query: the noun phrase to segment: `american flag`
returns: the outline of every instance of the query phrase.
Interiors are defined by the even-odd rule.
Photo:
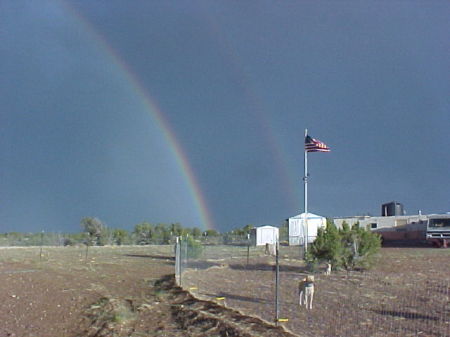
[[[308,152],[330,152],[330,148],[327,145],[320,141],[313,138],[308,135],[305,138],[305,151]]]

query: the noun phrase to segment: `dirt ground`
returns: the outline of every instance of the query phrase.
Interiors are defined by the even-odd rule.
[[[0,336],[31,337],[76,337],[209,336],[274,337],[285,336],[450,336],[450,306],[449,297],[450,267],[450,249],[390,248],[382,250],[379,263],[370,273],[362,272],[349,273],[335,272],[330,276],[324,276],[319,269],[316,274],[316,292],[313,309],[309,311],[297,305],[297,281],[307,273],[303,262],[288,255],[282,256],[279,299],[280,307],[279,317],[289,319],[277,328],[273,325],[275,314],[273,257],[252,256],[248,264],[244,257],[205,261],[191,261],[182,278],[183,289],[175,286],[173,274],[174,270],[173,246],[149,246],[144,247],[91,247],[87,255],[84,247],[9,248],[0,248],[0,316],[2,320]]]
[[[450,336],[450,250],[426,248],[383,248],[375,268],[369,272],[334,272],[328,277],[320,269],[315,272],[315,291],[314,306],[312,311],[298,305],[297,287],[299,280],[309,273],[302,262],[287,255],[281,258],[279,298],[279,317],[289,320],[280,324],[293,333],[300,336],[432,336],[441,337]],[[258,317],[269,322],[275,322],[275,286],[274,257],[261,256],[256,258],[251,258],[248,265],[246,259],[222,259],[216,263],[211,259],[204,269],[204,263],[192,261],[182,280],[182,285],[193,292],[198,297],[214,301],[218,298],[227,307],[237,308],[243,313]]]
[[[269,325],[256,318],[247,317],[234,310],[224,308],[214,303],[195,299],[186,292],[175,286],[173,274],[174,270],[173,247],[165,246],[150,246],[146,247],[91,247],[86,258],[85,247],[35,248],[0,248],[0,316],[2,320],[0,327],[0,336],[31,337],[117,337],[128,336],[132,337],[145,336],[240,336],[244,337],[261,336],[292,336],[282,330]]]

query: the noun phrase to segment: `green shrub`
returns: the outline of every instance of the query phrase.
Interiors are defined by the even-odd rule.
[[[341,240],[339,232],[333,223],[327,220],[327,225],[325,229],[319,228],[317,237],[313,244],[309,246],[308,255],[308,261],[316,263],[324,261],[331,263],[332,267],[336,268],[342,265],[343,244]]]
[[[349,270],[360,268],[368,269],[373,265],[375,257],[381,246],[380,236],[366,229],[360,228],[359,224],[355,224],[351,229],[345,221],[339,231],[331,221],[327,221],[326,229],[319,229],[317,237],[315,241],[309,247],[307,258],[310,263],[314,263],[327,262],[331,263],[333,269],[343,268]]]

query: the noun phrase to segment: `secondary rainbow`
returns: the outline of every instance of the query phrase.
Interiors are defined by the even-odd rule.
[[[278,171],[278,175],[283,187],[285,199],[291,209],[294,210],[299,209],[300,202],[298,198],[300,195],[296,189],[299,174],[291,169],[292,165],[289,164],[291,156],[286,153],[282,144],[269,119],[262,99],[258,96],[256,92],[250,76],[243,65],[236,49],[226,36],[218,23],[218,21],[207,15],[205,17],[208,21],[209,26],[216,38],[216,41],[227,57],[231,69],[233,69],[240,79],[240,88],[251,105],[256,117],[255,120],[258,124],[258,129],[262,131],[261,133],[265,138],[267,147],[274,158],[273,162]]]
[[[137,75],[132,71],[128,65],[112,47],[107,41],[81,13],[65,0],[60,2],[67,11],[71,13],[76,20],[81,23],[100,48],[105,52],[112,62],[122,73],[134,91],[141,99],[146,109],[154,118],[164,136],[169,148],[173,155],[188,186],[195,205],[198,211],[204,227],[211,229],[214,228],[213,220],[202,192],[188,159],[183,150],[170,126],[156,102],[149,94]]]

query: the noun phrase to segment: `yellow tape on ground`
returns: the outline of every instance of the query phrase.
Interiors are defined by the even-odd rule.
[[[288,319],[286,318],[282,318],[278,319],[278,322],[288,322]]]
[[[225,297],[216,297],[216,300],[225,300]]]

